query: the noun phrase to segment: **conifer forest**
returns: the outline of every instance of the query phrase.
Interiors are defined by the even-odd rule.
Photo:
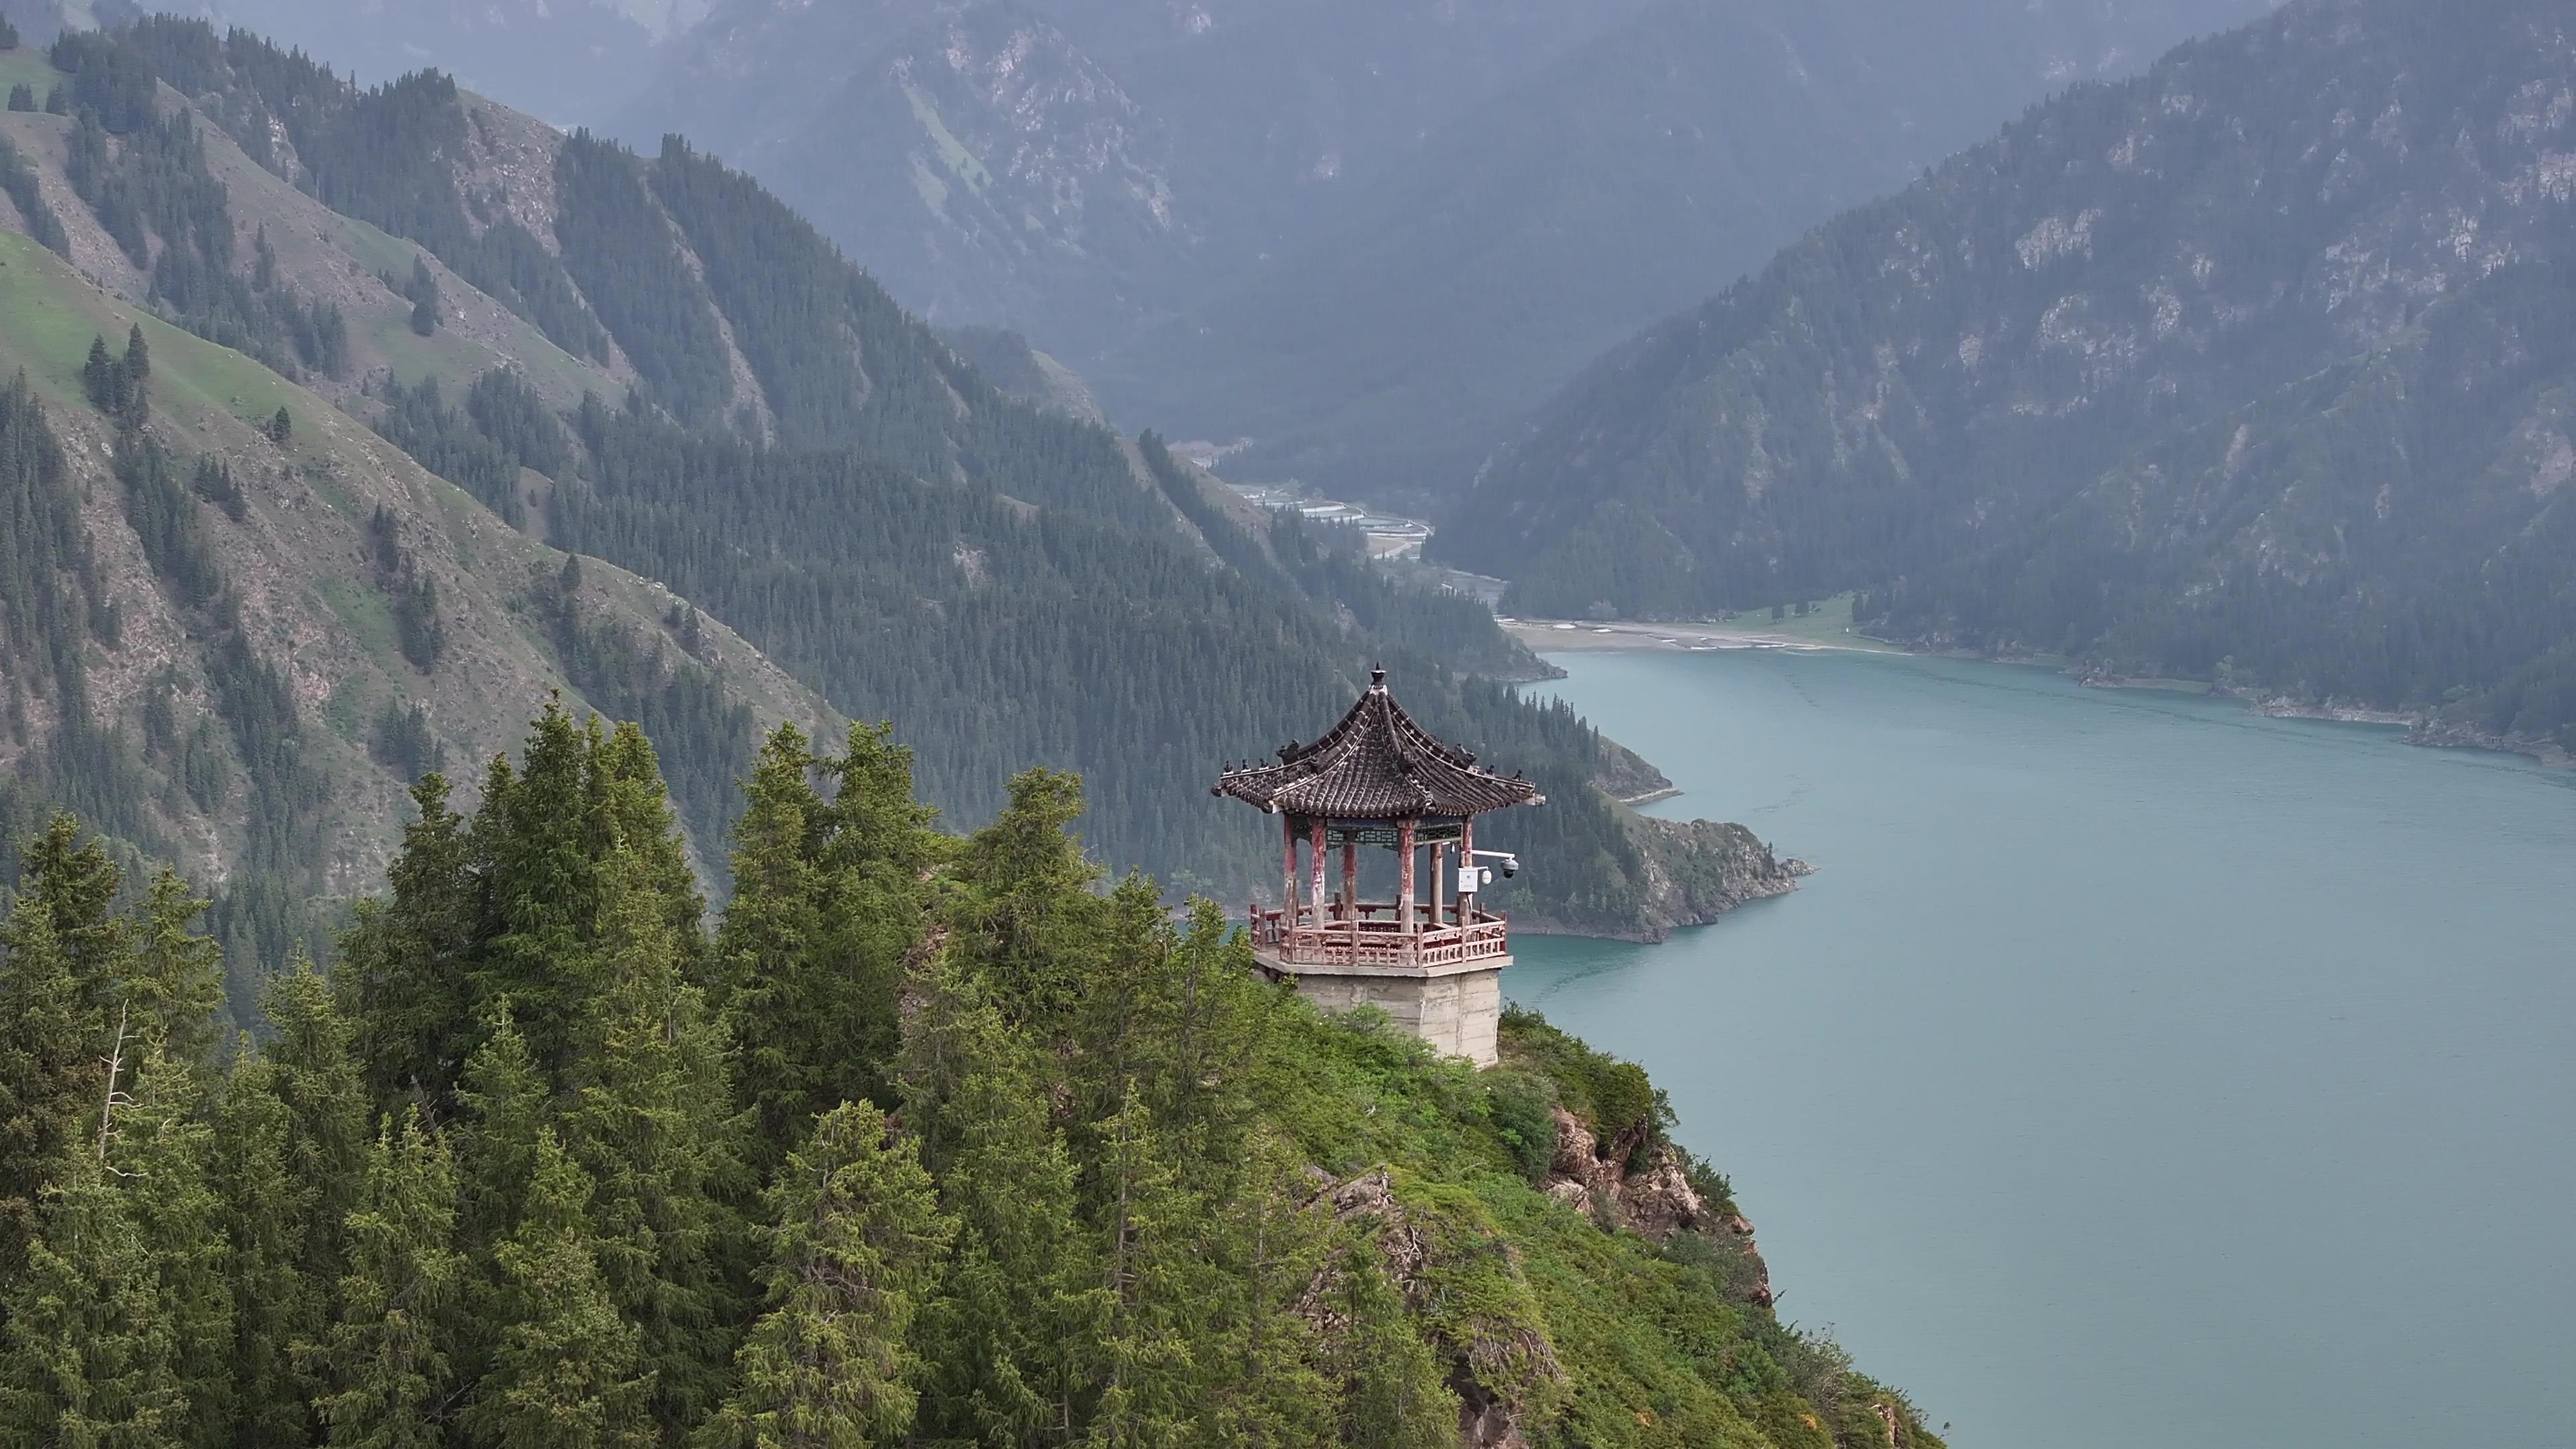
[[[1104,882],[1079,841],[1080,782],[1042,769],[1019,776],[989,826],[954,836],[914,797],[911,753],[868,726],[826,743],[782,726],[762,742],[733,839],[727,905],[711,918],[646,736],[548,706],[466,815],[432,773],[381,890],[359,905],[326,970],[299,956],[267,976],[257,1033],[223,1031],[221,948],[200,929],[206,902],[174,872],[130,883],[94,835],[59,815],[24,842],[0,969],[0,1445],[230,1446],[1448,1445],[1481,1420],[1566,1443],[1627,1442],[1651,1399],[1659,1443],[1797,1442],[1801,1426],[1874,1431],[1896,1398],[1775,1316],[1722,1179],[1669,1142],[1670,1114],[1643,1074],[1519,1014],[1506,1021],[1506,1066],[1479,1074],[1368,1018],[1326,1018],[1252,970],[1241,936],[1206,902],[1176,915],[1144,876]],[[1543,1195],[1566,1147],[1686,1174],[1696,1219],[1610,1235]]]

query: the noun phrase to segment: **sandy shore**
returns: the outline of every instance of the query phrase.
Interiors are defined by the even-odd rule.
[[[1684,624],[1600,623],[1515,619],[1503,621],[1506,629],[1536,652],[1658,649],[1684,651],[1736,650],[1835,651],[1897,653],[1897,647],[1846,631],[1840,633],[1772,631],[1722,625]]]

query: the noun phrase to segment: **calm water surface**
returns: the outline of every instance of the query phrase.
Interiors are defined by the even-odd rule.
[[[1738,819],[1823,869],[1801,892],[1657,946],[1525,939],[1506,990],[1569,1029],[1649,1066],[1682,1115],[1682,1138],[1732,1176],[1767,1254],[1786,1317],[1833,1329],[1867,1369],[1906,1388],[1962,1449],[2296,1449],[2300,1446],[2576,1445],[2566,1380],[2576,1343],[2576,780],[2502,756],[2408,748],[2389,729],[2257,719],[2221,702],[2080,688],[2041,670],[1890,657],[1627,653],[1566,656],[1559,692],[1688,792],[1657,811]]]

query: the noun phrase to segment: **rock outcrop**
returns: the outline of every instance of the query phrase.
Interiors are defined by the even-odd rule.
[[[1755,1224],[1727,1205],[1710,1202],[1690,1181],[1681,1154],[1667,1143],[1647,1141],[1643,1126],[1612,1137],[1606,1144],[1576,1116],[1560,1107],[1552,1111],[1557,1142],[1543,1191],[1556,1202],[1583,1213],[1604,1230],[1630,1229],[1662,1245],[1682,1232],[1702,1232],[1730,1246],[1745,1260],[1746,1301],[1768,1307],[1774,1296],[1753,1239]]]
[[[1742,824],[1641,818],[1636,823],[1644,870],[1646,938],[1661,939],[1677,928],[1707,924],[1749,902],[1785,895],[1797,890],[1797,880],[1815,869],[1803,860],[1779,856],[1774,849]]]

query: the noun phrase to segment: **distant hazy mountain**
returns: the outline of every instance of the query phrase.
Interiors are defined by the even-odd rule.
[[[1104,0],[859,0],[827,7],[784,0],[731,0],[692,33],[617,126],[640,143],[674,129],[774,181],[912,304],[944,321],[1014,325],[1073,358],[1095,357],[1139,325],[1168,315],[1238,264],[1273,254],[1448,119],[1634,8],[1638,0],[1575,8],[1530,0],[1212,0],[1167,4]]]
[[[2440,7],[2395,0],[2307,0],[2249,28],[2176,50],[2142,79],[2065,94],[1891,200],[1843,215],[1722,296],[1619,349],[1546,407],[1532,436],[1500,455],[1436,540],[1449,561],[1517,579],[1511,605],[1536,612],[1675,616],[1864,589],[1862,613],[1904,633],[1992,649],[2071,654],[2122,673],[2209,676],[2304,697],[2436,710],[2475,728],[2547,737],[2576,724],[2576,492],[2576,65],[2564,6],[2532,0]]]
[[[1135,339],[1091,371],[1112,408],[1148,407],[1208,435],[1262,440],[1240,468],[1329,479],[1351,489],[1413,501],[1464,483],[1489,444],[1576,367],[1643,325],[1726,284],[1835,209],[1896,189],[2027,102],[2074,79],[2130,72],[2170,41],[2258,10],[2248,3],[2037,5],[2001,0],[1932,6],[1860,0],[1664,0],[1440,127],[1366,183],[1283,257],[1243,267],[1218,297]]]
[[[952,9],[936,4],[855,4],[827,10],[731,6],[694,37],[681,68],[648,94],[673,108],[658,127],[705,134],[788,193],[909,304],[937,318],[991,321],[1035,315],[1047,337],[1099,335],[1139,309],[1152,309],[1172,278],[1195,266],[1202,222],[1176,195],[1172,134],[1090,54],[1044,17],[1018,7],[980,6],[922,18],[908,12]]]
[[[2175,39],[2259,12],[2258,0],[2061,4],[1984,0],[1934,7],[1883,0],[1645,0],[1577,7],[1518,0],[1300,0],[1293,3],[878,0],[832,6],[733,0],[689,37],[621,125],[637,139],[680,128],[776,182],[902,296],[944,322],[1014,326],[1087,373],[1114,412],[1201,434],[1260,438],[1248,466],[1397,498],[1460,483],[1498,430],[1618,337],[1728,281],[1832,210],[1886,190],[2068,80],[2131,70]]]

